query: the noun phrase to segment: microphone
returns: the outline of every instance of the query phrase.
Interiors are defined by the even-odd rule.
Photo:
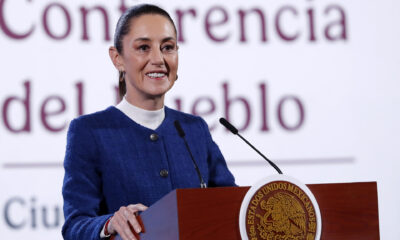
[[[240,135],[238,130],[230,123],[224,118],[220,118],[219,121],[225,127],[234,134],[237,135],[252,148],[268,162],[279,174],[282,174],[282,171],[270,160],[266,157],[257,149],[250,143],[244,138]]]
[[[200,187],[203,188],[207,188],[206,184],[205,184],[200,172],[199,168],[198,167],[197,163],[196,163],[191,151],[185,137],[185,133],[182,128],[178,120],[176,120],[175,119],[174,124],[179,136],[183,139],[186,147],[190,155],[191,159],[193,163],[199,179],[200,183]]]

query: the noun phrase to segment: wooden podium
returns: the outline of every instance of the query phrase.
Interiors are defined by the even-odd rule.
[[[176,240],[210,240],[214,239],[225,240],[240,240],[239,223],[239,212],[242,201],[249,187],[227,187],[223,188],[193,189],[179,189],[172,191],[140,215],[146,231],[139,236],[141,240],[151,239]],[[313,193],[319,205],[322,219],[322,229],[321,239],[326,240],[362,240],[379,239],[379,226],[378,209],[377,186],[376,182],[359,183],[321,184],[311,184],[307,185]],[[121,239],[118,235],[115,240]]]

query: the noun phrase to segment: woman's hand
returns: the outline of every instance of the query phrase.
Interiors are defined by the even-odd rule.
[[[111,219],[107,229],[110,234],[119,234],[123,240],[137,240],[134,233],[131,231],[134,230],[138,234],[143,230],[139,223],[136,217],[136,213],[139,211],[145,211],[148,207],[141,204],[131,204],[133,205],[124,206],[119,209],[114,215]]]

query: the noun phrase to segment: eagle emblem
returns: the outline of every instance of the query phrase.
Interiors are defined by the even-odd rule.
[[[263,239],[270,240],[299,240],[306,239],[306,213],[301,204],[294,196],[284,192],[278,192],[267,199],[260,202],[260,208],[266,212],[263,214],[256,214],[260,221],[257,225],[257,228],[259,232],[259,236]]]
[[[242,239],[249,240],[313,240],[320,239],[321,227],[321,218],[318,205],[310,190],[303,184],[286,176],[274,176],[270,178],[262,181],[254,187],[250,188],[243,201],[240,213],[240,229]]]

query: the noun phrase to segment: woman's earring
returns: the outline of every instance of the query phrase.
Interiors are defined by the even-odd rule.
[[[176,75],[176,80],[178,80],[178,75]]]
[[[125,80],[125,71],[119,71],[120,79],[119,78],[120,82],[124,82]]]

